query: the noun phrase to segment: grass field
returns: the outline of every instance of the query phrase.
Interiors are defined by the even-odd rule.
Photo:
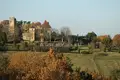
[[[111,72],[116,69],[120,69],[120,54],[116,53],[104,53],[109,55],[105,56],[101,55],[98,55],[102,53],[87,54],[82,55],[78,54],[71,54],[69,53],[64,55],[67,56],[73,61],[71,62],[75,65],[72,67],[79,66],[80,66],[81,70],[85,70],[88,69],[90,71],[95,71],[100,73],[106,76],[111,76],[112,75]]]
[[[82,54],[72,53],[64,53],[65,56],[69,57],[74,65],[73,66],[74,70],[76,66],[77,67],[80,67],[81,69],[82,70],[95,71],[100,73],[106,76],[108,76],[112,75],[111,72],[112,70],[116,69],[120,69],[120,54],[118,53],[114,53],[108,52],[110,53],[104,53],[109,55],[105,56],[103,55],[99,55],[103,53],[101,52],[102,53],[98,52],[98,53],[90,54],[84,54],[80,55]],[[40,52],[42,53],[38,52],[40,55],[43,55],[47,53]],[[22,53],[20,52],[8,52],[9,54],[12,53]],[[26,53],[31,53],[29,52],[23,52]]]

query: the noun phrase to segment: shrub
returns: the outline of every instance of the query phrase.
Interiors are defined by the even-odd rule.
[[[93,53],[93,48],[92,44],[89,44],[88,47],[90,55],[91,54]]]
[[[116,69],[111,72],[111,73],[113,76],[113,80],[117,80],[120,79],[120,69]]]
[[[58,59],[54,57],[50,58],[49,56],[42,56],[38,54],[28,53],[30,54],[21,53],[19,54],[12,54],[10,58],[10,62],[9,69],[13,71],[18,72],[17,74],[21,74],[22,75],[24,74],[24,77],[23,75],[22,78],[29,80],[49,80],[47,79],[52,80],[66,80],[66,76],[69,74],[65,72],[68,72],[66,71],[71,72],[71,64],[68,58],[62,57],[62,59]],[[21,77],[21,76],[17,75],[19,77]]]
[[[108,54],[104,53],[101,53],[97,55],[101,56],[108,56]]]
[[[90,54],[90,52],[88,51],[81,51],[81,54]]]
[[[0,46],[0,51],[7,51],[7,46],[5,44],[4,46]]]
[[[15,51],[19,50],[17,46],[18,45],[10,44],[8,45],[7,46],[7,50],[10,51]]]
[[[1,72],[5,73],[9,64],[9,60],[7,55],[5,55],[1,54],[0,57],[0,72]]]
[[[79,48],[77,46],[74,46],[70,47],[70,50],[77,50]]]

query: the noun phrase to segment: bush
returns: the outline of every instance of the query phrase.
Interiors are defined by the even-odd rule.
[[[0,51],[7,51],[7,46],[0,46]]]
[[[17,46],[18,45],[10,44],[8,45],[7,46],[7,50],[10,51],[18,51],[19,50]]]
[[[7,69],[9,64],[9,60],[7,55],[5,55],[1,54],[0,57],[0,72],[1,72],[5,73]]]
[[[51,58],[48,56],[42,56],[38,54],[28,53],[30,54],[21,53],[19,54],[15,54],[11,55],[10,60],[9,70],[10,69],[12,71],[18,72],[17,75],[18,73],[22,75],[23,74],[25,75],[23,76],[16,75],[23,78],[26,80],[61,80],[62,77],[62,80],[66,80],[66,76],[69,74],[64,72],[68,72],[66,71],[71,72],[71,64],[69,60],[70,59],[68,59],[64,57],[62,59],[58,59],[53,57]]]
[[[108,56],[108,54],[104,53],[101,53],[97,55],[101,56]]]
[[[89,44],[88,47],[90,55],[91,54],[93,53],[93,48],[92,44]]]
[[[90,54],[90,52],[88,51],[81,51],[81,54]]]
[[[120,69],[116,69],[111,72],[111,73],[113,76],[113,80],[117,80],[120,79]]]
[[[77,50],[79,48],[77,46],[74,46],[70,47],[70,50]]]

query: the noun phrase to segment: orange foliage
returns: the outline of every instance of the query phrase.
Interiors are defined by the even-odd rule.
[[[107,35],[104,35],[96,37],[101,41],[105,38],[109,36]]]
[[[120,46],[120,34],[118,34],[114,36],[113,40],[113,44],[117,46]]]
[[[22,75],[24,74],[24,77],[23,75],[22,78],[25,80],[32,80],[30,79],[35,80],[67,80],[66,77],[68,73],[67,74],[67,70],[68,70],[66,66],[67,66],[66,61],[62,59],[58,59],[54,58],[53,54],[53,50],[51,48],[49,53],[50,57],[48,56],[42,56],[38,54],[30,53],[26,53],[12,54],[10,57],[10,63],[8,68],[11,70],[15,71],[21,74]],[[18,77],[20,77],[22,76],[19,76],[18,74]]]
[[[50,58],[55,57],[54,51],[51,47],[48,54]]]

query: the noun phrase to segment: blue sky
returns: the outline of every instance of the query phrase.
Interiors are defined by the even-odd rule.
[[[44,22],[42,21],[47,20],[49,21],[51,26],[54,28],[60,29],[60,27],[66,26],[70,27],[71,30],[73,34],[85,35],[88,31],[89,32],[93,31],[98,35],[108,34],[112,36],[115,34],[116,34],[120,33],[120,0],[0,0],[0,20],[9,19],[10,16],[13,16],[17,18],[17,20],[24,20],[37,21]]]

